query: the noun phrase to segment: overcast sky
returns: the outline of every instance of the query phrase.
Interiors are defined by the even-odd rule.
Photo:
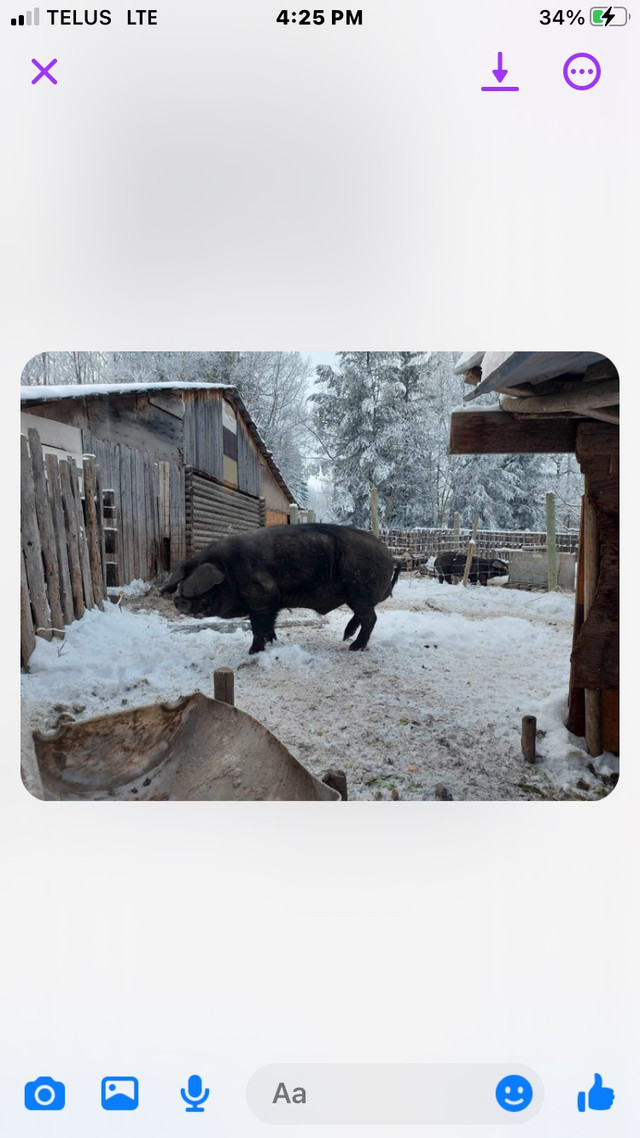
[[[313,367],[320,365],[336,365],[336,352],[322,352],[302,351],[301,355],[307,355],[311,358]]]

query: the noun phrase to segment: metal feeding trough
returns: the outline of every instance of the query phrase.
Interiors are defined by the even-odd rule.
[[[61,726],[53,733],[33,732],[33,741],[45,799],[138,801],[143,800],[340,800],[341,794],[314,776],[260,722],[226,702],[197,693],[170,704],[156,704]]]

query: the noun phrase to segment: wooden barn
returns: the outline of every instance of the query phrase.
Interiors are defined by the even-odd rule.
[[[45,455],[72,456],[82,473],[82,456],[95,455],[98,501],[104,532],[103,558],[107,586],[121,586],[137,578],[148,579],[178,564],[217,537],[266,525],[287,523],[294,498],[235,388],[227,385],[150,383],[146,385],[33,387],[21,388],[22,432],[34,441],[36,429]]]
[[[472,386],[464,401],[472,403],[484,394],[498,394],[498,405],[465,408],[451,414],[450,451],[455,454],[494,453],[575,453],[585,479],[578,557],[578,572],[567,726],[572,733],[585,737],[590,755],[619,751],[618,699],[619,681],[619,376],[612,362],[598,353],[540,352],[474,353],[462,357],[455,370]]]

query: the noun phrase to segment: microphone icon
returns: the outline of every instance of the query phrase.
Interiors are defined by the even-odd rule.
[[[184,1101],[189,1104],[186,1108],[186,1112],[204,1112],[204,1106],[200,1105],[205,1102],[209,1096],[210,1092],[208,1088],[203,1089],[202,1078],[198,1075],[191,1075],[188,1080],[187,1089],[181,1088],[181,1095]]]

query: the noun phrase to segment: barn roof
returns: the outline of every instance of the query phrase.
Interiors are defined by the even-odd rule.
[[[21,402],[24,408],[46,401],[54,401],[83,398],[102,398],[135,393],[201,390],[224,391],[233,404],[263,457],[275,481],[291,503],[296,503],[296,497],[287,485],[271,451],[267,447],[241,396],[234,386],[220,383],[150,382],[148,383],[53,385],[21,386],[20,391]]]
[[[135,392],[201,389],[218,390],[223,389],[236,390],[230,385],[200,382],[191,383],[183,382],[156,382],[142,383],[100,384],[77,384],[20,386],[20,397],[22,402],[35,402],[68,398],[92,397],[102,395],[125,394]]]

